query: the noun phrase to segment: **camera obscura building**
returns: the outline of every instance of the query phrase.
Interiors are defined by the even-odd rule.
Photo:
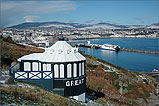
[[[70,46],[67,42],[63,41],[57,41],[54,45],[49,48],[45,49],[45,53],[35,53],[27,55],[24,56],[18,59],[18,63],[12,67],[10,69],[10,74],[14,79],[33,83],[43,87],[66,97],[74,98],[74,99],[85,102],[85,97],[86,79],[85,64],[86,60],[84,56],[79,53],[78,50]]]

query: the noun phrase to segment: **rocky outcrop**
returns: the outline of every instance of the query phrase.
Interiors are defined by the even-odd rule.
[[[13,78],[8,75],[1,75],[0,78],[0,83],[3,84],[14,84],[15,82]]]

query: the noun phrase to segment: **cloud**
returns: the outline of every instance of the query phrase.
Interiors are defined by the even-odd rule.
[[[47,1],[37,0],[39,1],[32,0],[24,1],[16,0],[10,1],[12,0],[5,0],[7,1],[2,1],[1,4],[1,19],[0,19],[2,27],[3,26],[5,26],[12,23],[10,22],[13,22],[13,18],[15,17],[19,17],[23,18],[25,16],[37,16],[49,14],[53,14],[58,12],[71,11],[75,10],[77,6],[77,5],[73,3],[75,2],[69,1]]]
[[[25,22],[32,22],[41,17],[37,16],[25,16],[23,17],[25,20]]]

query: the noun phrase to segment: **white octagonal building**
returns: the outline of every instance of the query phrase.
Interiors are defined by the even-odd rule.
[[[24,56],[18,59],[18,63],[14,66],[10,68],[10,74],[14,79],[33,83],[43,87],[66,97],[74,98],[74,99],[85,102],[85,98],[86,80],[86,67],[85,69],[86,60],[84,56],[79,53],[77,49],[70,46],[67,42],[63,41],[57,41],[54,45],[46,49],[44,53],[35,53],[27,55]]]

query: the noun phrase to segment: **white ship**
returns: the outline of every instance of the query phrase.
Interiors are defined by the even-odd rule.
[[[112,44],[103,44],[102,46],[101,44],[101,49],[107,50],[118,51],[120,48],[120,46]]]

